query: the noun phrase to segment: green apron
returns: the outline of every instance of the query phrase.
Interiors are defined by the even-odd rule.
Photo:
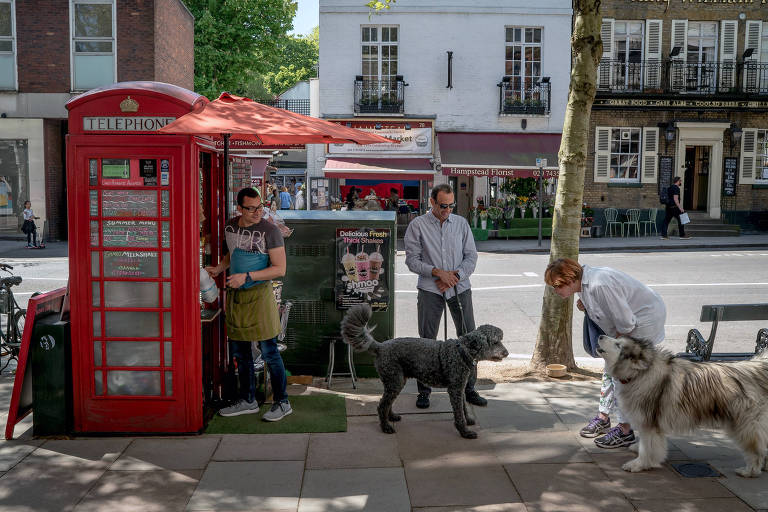
[[[238,289],[228,288],[226,292],[226,301],[225,314],[228,337],[233,340],[244,341],[261,341],[275,338],[281,331],[281,327],[278,309],[273,290],[272,281],[265,281],[247,289]]]

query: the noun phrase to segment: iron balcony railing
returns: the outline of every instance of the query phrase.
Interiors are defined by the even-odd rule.
[[[599,63],[597,84],[599,92],[660,94],[680,93],[710,95],[717,94],[768,94],[768,63],[751,62],[701,62],[691,63],[676,59],[663,60],[655,59],[633,62],[627,62],[604,59]]]
[[[385,113],[400,114],[404,113],[404,89],[408,84],[404,82],[402,75],[396,75],[390,79],[376,80],[364,79],[361,75],[357,75],[354,84],[354,113]]]
[[[500,103],[499,110],[500,114],[546,115],[550,113],[551,93],[551,85],[547,78],[545,78],[546,82],[538,82],[528,87],[523,87],[520,81],[519,77],[504,76],[501,82],[496,85],[500,87]]]
[[[287,110],[304,115],[309,116],[310,114],[310,99],[284,99],[268,100],[256,100],[260,103],[270,106]]]

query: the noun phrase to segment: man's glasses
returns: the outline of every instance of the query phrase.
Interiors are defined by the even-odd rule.
[[[241,206],[242,209],[250,213],[253,213],[263,208],[264,204],[261,204],[257,206]]]
[[[442,209],[455,209],[456,205],[455,201],[454,203],[449,204],[441,203],[440,202],[439,207]]]

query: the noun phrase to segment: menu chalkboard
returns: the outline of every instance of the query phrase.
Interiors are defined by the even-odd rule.
[[[102,242],[104,247],[157,247],[158,239],[158,234],[157,223],[153,221],[104,221],[102,228]]]
[[[723,174],[723,181],[722,196],[734,196],[736,193],[736,186],[738,167],[738,159],[735,157],[724,157]]]
[[[666,204],[667,200],[667,193],[668,187],[672,184],[672,180],[674,171],[674,158],[669,156],[660,156],[659,161],[658,190],[660,198],[660,202]]]
[[[157,193],[153,190],[102,190],[102,215],[106,217],[153,217],[157,216]]]
[[[104,277],[126,277],[149,278],[158,277],[158,252],[136,251],[103,251]]]

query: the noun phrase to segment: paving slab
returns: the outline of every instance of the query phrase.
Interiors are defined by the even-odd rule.
[[[523,382],[514,382],[512,383],[501,383],[496,385],[491,389],[482,391],[481,395],[489,401],[488,407],[493,407],[492,402],[503,401],[513,401],[520,404],[547,404],[546,398],[533,383]]]
[[[334,469],[318,470],[307,470],[304,475],[298,512],[356,511],[363,510],[367,512],[387,512],[410,511],[410,503],[408,489],[403,468]]]
[[[413,512],[527,512],[526,506],[522,503],[500,503],[502,504],[497,504],[473,506],[457,506],[435,507],[424,507],[412,508]]]
[[[300,433],[296,434],[263,434],[259,435],[243,434],[228,434],[220,436],[221,440],[213,455],[211,460],[222,461],[259,460],[305,460],[309,439],[309,434]]]
[[[659,468],[636,473],[632,473],[622,470],[620,466],[636,455],[632,453],[617,454],[611,453],[596,454],[592,453],[593,458],[600,468],[610,480],[619,485],[625,496],[632,500],[648,500],[664,498],[675,500],[709,498],[734,498],[733,494],[719,482],[719,478],[685,478],[678,474],[665,463]]]
[[[70,512],[105,471],[105,465],[99,466],[94,464],[80,466],[60,464],[30,463],[24,461],[0,477],[0,507],[3,512]]]
[[[732,512],[751,512],[753,509],[737,498],[709,498],[705,499],[688,499],[683,501],[677,500],[657,500],[633,501],[633,504],[638,512],[721,512],[725,511]]]
[[[621,512],[635,510],[626,498],[620,485],[607,479],[605,474],[594,463],[569,463],[567,464],[505,464],[504,468],[508,473],[526,506],[528,511],[586,511],[607,510]]]
[[[489,433],[483,437],[490,446],[492,451],[502,464],[589,462],[593,462],[590,454],[584,449],[576,438],[577,434],[570,432],[514,432],[512,433]]]
[[[393,411],[399,414],[429,414],[445,412],[453,412],[448,395],[444,392],[433,392],[430,396],[430,407],[427,409],[420,409],[415,406],[417,394],[403,392],[397,398],[393,404]],[[363,395],[346,398],[346,408],[348,416],[355,415],[377,415],[377,409],[378,403],[381,397],[380,395]]]
[[[148,439],[142,438],[133,440],[120,457],[112,466],[112,470],[126,470],[141,471],[165,469],[170,470],[203,469],[211,458],[220,441],[220,436],[203,436],[194,438],[156,438]]]
[[[670,438],[670,443],[685,454],[690,458],[696,460],[731,459],[743,459],[742,452],[728,437],[725,433],[716,431],[699,431],[692,435],[683,437],[674,437]]]
[[[501,465],[491,456],[477,457],[469,461],[466,457],[454,458],[442,458],[435,460],[416,460],[405,463],[405,471],[413,507],[457,506],[472,506],[505,503],[516,503],[521,501],[515,488]]]
[[[223,462],[211,461],[207,467],[187,506],[187,510],[214,510],[218,511],[255,510],[266,512],[289,510],[297,511],[304,466],[303,461],[241,461]]]
[[[108,510],[112,512],[131,511],[154,512],[164,512],[174,510],[184,510],[203,472],[202,470],[171,471],[162,470],[160,471],[108,471],[99,479],[82,500],[74,509],[75,512],[102,512]]]
[[[2,440],[0,443],[0,472],[4,472],[9,470],[31,453],[44,442],[41,440]]]
[[[595,380],[575,381],[577,380],[570,381],[550,379],[552,380],[534,382],[530,383],[531,387],[535,389],[547,398],[554,397],[587,398],[592,398],[596,405],[600,394],[600,381]]]
[[[460,459],[466,464],[483,464],[498,463],[493,454],[493,450],[482,431],[477,439],[466,439],[461,437],[451,421],[408,422],[406,418],[397,425],[397,447],[400,459],[404,461],[422,461],[452,459]]]
[[[558,419],[570,430],[578,432],[598,413],[598,404],[599,390],[597,395],[586,397],[581,396],[571,397],[548,397],[547,402],[552,408],[557,415]]]
[[[768,472],[763,471],[759,477],[753,478],[745,478],[738,475],[733,471],[736,468],[744,466],[744,461],[742,457],[734,459],[719,459],[711,460],[710,464],[724,476],[718,481],[748,504],[756,509],[768,509]]]
[[[319,433],[310,435],[306,463],[306,469],[376,468],[395,467],[401,467],[401,461],[398,455],[397,439],[395,435],[382,433],[378,421],[374,423],[362,423],[348,424],[348,431],[340,433]]]
[[[51,440],[46,441],[21,463],[26,464],[41,464],[79,469],[84,467],[91,468],[107,468],[115,461],[131,442],[131,438],[95,438],[93,439]]]
[[[492,407],[473,407],[477,422],[477,427],[481,428],[486,431],[500,432],[523,431],[567,431],[567,427],[562,423],[549,405],[539,404],[520,404],[513,402],[498,402]]]

